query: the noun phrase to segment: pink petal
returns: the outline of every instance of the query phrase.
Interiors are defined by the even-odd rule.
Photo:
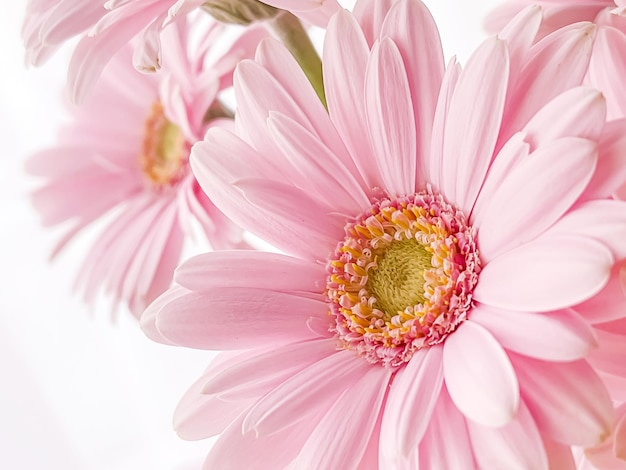
[[[288,468],[289,463],[293,460],[312,431],[315,427],[321,416],[310,416],[308,420],[304,420],[293,426],[288,427],[270,435],[257,436],[253,433],[244,434],[242,430],[243,414],[231,424],[219,437],[213,446],[202,468],[206,470],[243,469],[279,469]]]
[[[518,411],[519,393],[516,375],[504,350],[489,332],[474,322],[466,321],[446,339],[444,344],[443,359],[445,382],[453,402],[465,416],[479,423],[489,426],[501,426],[510,422]]]
[[[607,322],[618,319],[624,318],[626,310],[626,295],[620,273],[621,269],[620,265],[615,265],[611,272],[609,280],[605,287],[596,295],[582,303],[575,306],[575,310],[583,316],[588,321],[593,324]]]
[[[162,306],[156,320],[156,325],[161,334],[174,343],[200,349],[241,349],[266,345],[272,342],[290,342],[317,336],[307,326],[307,319],[324,315],[328,307],[323,302],[285,293],[252,288],[227,288],[215,285],[213,289],[207,289],[202,293],[189,293]]]
[[[322,339],[284,345],[265,352],[259,351],[254,355],[220,371],[204,382],[201,393],[209,395],[217,395],[229,400],[252,397],[251,392],[259,392],[259,386],[271,385],[276,382],[281,383],[313,364],[335,353],[336,349],[336,339]],[[259,397],[272,390],[270,388],[255,396]]]
[[[596,329],[596,333],[598,337],[598,343],[599,347],[591,351],[588,358],[589,363],[596,369],[614,375],[626,378],[626,336]]]
[[[509,66],[508,52],[504,41],[493,39],[483,43],[470,59],[466,67],[461,73],[450,104],[446,122],[443,146],[442,179],[442,190],[448,200],[467,213],[471,211],[492,159],[496,141],[500,128],[508,82]]]
[[[333,153],[317,138],[296,122],[280,113],[270,112],[268,123],[269,130],[278,146],[290,160],[294,167],[300,169],[303,179],[299,186],[311,192],[315,191],[320,198],[338,211],[345,211],[349,214],[358,213],[370,205],[369,197],[363,186]]]
[[[425,169],[430,151],[430,144],[434,115],[444,72],[444,62],[441,42],[435,21],[426,6],[420,1],[404,0],[396,3],[389,11],[382,26],[381,36],[390,38],[396,45],[404,61],[413,105],[418,160],[424,168],[417,167],[418,180],[424,181]],[[421,47],[414,47],[417,43]]]
[[[257,435],[269,435],[278,432],[296,422],[300,422],[308,416],[312,414],[322,417],[339,397],[370,370],[372,366],[358,357],[351,351],[343,350],[317,362],[285,382],[258,401],[246,415],[243,425],[244,434],[253,431]]]
[[[544,446],[548,459],[550,469],[567,470],[580,470],[577,465],[573,456],[571,447],[569,446],[558,443],[544,436],[543,443],[544,441]]]
[[[507,139],[512,134],[525,126],[532,117],[547,103],[552,99],[568,89],[581,85],[589,63],[595,30],[595,26],[590,23],[580,23],[552,34],[540,41],[531,48],[525,65],[516,84],[512,84],[514,91],[510,94],[501,132],[501,139]]]
[[[376,160],[370,144],[365,111],[365,102],[363,98],[365,91],[365,74],[369,49],[362,32],[353,16],[345,11],[341,11],[330,20],[324,44],[323,74],[330,118],[342,138],[352,157],[358,170],[368,187],[383,187],[377,169]]]
[[[195,256],[182,263],[177,269],[175,275],[175,281],[182,286],[190,290],[201,292],[212,286],[220,285],[224,287],[252,287],[280,292],[298,292],[323,293],[326,274],[324,267],[304,260],[275,253],[243,250],[229,251],[211,252]]]
[[[383,417],[380,437],[381,451],[380,460],[382,468],[394,468],[405,459],[416,449],[425,433],[433,410],[438,400],[443,382],[442,354],[443,348],[438,346],[428,348],[417,351],[407,365],[396,374],[390,388]]]
[[[592,238],[606,245],[612,252],[616,259],[621,259],[626,257],[626,221],[626,202],[613,200],[593,200],[577,205],[575,209],[566,214],[550,228],[549,233],[560,234],[575,234]]]
[[[613,417],[613,407],[609,396],[600,379],[586,361],[559,363],[546,362],[512,354],[511,358],[518,376],[523,399],[542,432],[557,441],[570,445],[590,446],[598,444],[610,433]]]
[[[542,19],[542,10],[540,6],[536,5],[530,5],[520,11],[503,28],[499,28],[498,37],[506,41],[508,46],[511,69],[511,81],[516,80],[518,75],[522,68],[530,48],[535,41]]]
[[[390,38],[385,38],[374,46],[367,67],[365,85],[365,101],[368,124],[376,159],[386,192],[391,196],[407,195],[415,192],[416,159],[416,146],[415,127],[412,98],[403,59],[395,43]]]
[[[624,116],[626,109],[626,93],[618,78],[626,75],[626,61],[623,55],[618,52],[626,48],[626,36],[624,32],[612,27],[600,27],[598,31],[594,42],[592,55],[589,66],[589,81],[606,95],[609,115],[612,119]]]
[[[590,298],[601,290],[609,280],[613,259],[611,253],[603,244],[585,237],[570,235],[554,235],[540,237],[534,241],[499,256],[485,265],[479,276],[479,280],[474,292],[475,299],[488,305],[512,310],[535,311],[544,311],[555,310],[571,306]]]
[[[158,315],[162,308],[174,300],[186,296],[190,291],[179,286],[174,286],[166,291],[151,304],[144,312],[140,319],[140,325],[143,332],[153,341],[165,344],[174,344],[161,334],[156,325],[156,322]]]
[[[337,220],[320,213],[320,203],[312,199],[293,185],[286,185],[283,181],[290,181],[289,168],[282,169],[266,157],[275,153],[265,154],[256,152],[244,142],[232,134],[217,128],[212,128],[207,134],[204,142],[197,143],[192,149],[190,163],[195,176],[204,191],[220,210],[241,227],[257,235],[264,240],[288,253],[314,260],[323,259],[330,249],[334,248],[339,238],[328,238],[329,232],[322,234],[311,218],[297,215],[298,204],[296,200],[280,201],[280,190],[284,189],[303,196],[302,205],[315,210],[324,226],[328,226],[331,219],[336,222],[335,227],[341,227]],[[274,197],[274,201],[266,203],[282,209],[282,220],[267,210],[250,203],[235,184],[247,178],[258,179],[263,178],[269,186],[276,180],[276,187],[270,187],[268,196]],[[263,197],[263,187],[248,185],[248,190],[259,196]],[[290,213],[296,215],[297,219],[290,222],[284,220]],[[311,229],[323,237],[311,237]],[[233,153],[238,155],[238,159],[230,158]],[[260,205],[264,201],[257,201]]]
[[[249,178],[234,182],[235,188],[241,190],[245,198],[258,210],[266,215],[266,223],[272,223],[286,235],[290,232],[298,232],[297,239],[292,241],[318,246],[320,250],[316,254],[316,260],[324,260],[331,254],[338,241],[344,237],[344,227],[347,215],[334,213],[329,207],[310,195],[290,184],[258,178]]]
[[[523,129],[527,134],[527,142],[531,144],[531,152],[558,139],[565,137],[579,137],[595,141],[599,139],[605,125],[606,113],[606,101],[602,94],[594,89],[583,87],[576,87],[561,94],[551,101],[534,115]]]
[[[497,428],[483,426],[470,420],[466,421],[475,457],[479,467],[486,469],[495,469],[520,470],[531,469],[535,470],[550,469],[541,436],[532,417],[522,401],[515,419],[505,426]]]
[[[305,468],[316,469],[331,468],[361,470],[359,463],[365,453],[377,421],[390,380],[391,372],[381,367],[372,367],[362,378],[356,382],[341,395],[322,419],[302,448],[294,464],[296,468]]]
[[[461,72],[461,67],[453,56],[446,69],[444,74],[433,120],[433,128],[431,142],[431,156],[424,162],[425,180],[431,182],[440,191],[443,187],[443,161],[444,139],[447,119],[453,94]]]
[[[506,349],[528,356],[544,360],[559,361],[570,361],[584,358],[592,347],[598,345],[593,331],[584,319],[571,310],[563,310],[552,312],[533,313],[496,309],[480,304],[471,311],[471,321],[477,322],[488,330],[499,342]]]
[[[534,239],[562,216],[575,202],[591,179],[597,160],[597,150],[594,142],[577,138],[563,138],[543,146],[511,170],[500,186],[494,188],[494,193],[483,195],[488,201],[482,209],[478,229],[478,241],[483,259],[489,262],[504,252]],[[567,154],[567,158],[560,157]]]
[[[260,65],[250,60],[244,60],[237,66],[234,77],[234,85],[236,100],[238,105],[237,122],[238,128],[243,130],[242,136],[257,150],[262,154],[271,155],[276,154],[278,150],[267,131],[266,121],[270,111],[279,112],[293,119],[315,135],[315,128],[299,105],[291,96],[280,82],[271,75],[269,71]],[[264,93],[257,93],[262,89]]]
[[[407,470],[416,468],[428,469],[464,470],[476,468],[472,447],[468,433],[465,417],[455,407],[445,386],[441,390],[440,397],[434,410],[426,432],[417,452],[415,465],[400,468]]]
[[[505,143],[496,156],[490,168],[482,188],[479,194],[471,214],[471,224],[480,228],[486,207],[488,209],[492,202],[492,196],[504,183],[513,169],[528,157],[530,146],[526,141],[526,137],[525,133],[520,132],[515,134]]]
[[[331,150],[346,168],[356,176],[355,168],[338,133],[330,119],[328,114],[307,78],[293,56],[281,42],[269,38],[259,45],[255,59],[262,66],[273,76],[305,116],[310,125],[311,129],[295,115],[286,114],[286,116],[294,120],[311,132],[324,146]],[[279,109],[276,109],[269,107],[270,111],[283,112]]]
[[[599,156],[598,163],[595,174],[581,199],[588,200],[595,199],[615,195],[622,200],[626,199],[626,187],[623,182],[626,181],[626,134],[624,130],[626,127],[626,119],[620,119],[620,120],[608,122],[604,127],[602,136],[599,143]]]
[[[220,361],[217,365],[211,364],[208,371],[190,387],[177,406],[174,414],[173,427],[181,438],[187,440],[195,440],[204,439],[221,433],[246,409],[252,404],[252,400],[227,401],[215,396],[208,396],[200,393],[209,375],[235,361],[231,360],[224,362]]]
[[[358,21],[370,46],[378,39],[381,33],[383,23],[387,14],[391,8],[398,0],[360,0],[354,7],[354,15]]]

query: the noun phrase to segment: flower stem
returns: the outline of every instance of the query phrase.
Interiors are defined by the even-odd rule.
[[[286,11],[281,11],[270,23],[274,31],[282,42],[293,55],[297,61],[312,85],[316,93],[325,107],[327,106],[323,83],[322,68],[322,63],[306,31],[297,17]]]

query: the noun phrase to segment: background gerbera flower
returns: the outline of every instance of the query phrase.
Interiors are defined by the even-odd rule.
[[[68,78],[74,101],[82,102],[88,90],[92,88],[106,66],[119,49],[136,37],[133,63],[138,70],[149,72],[160,69],[163,61],[162,56],[161,35],[166,27],[202,6],[204,0],[132,0],[128,1],[82,0],[55,0],[51,1],[29,0],[22,34],[27,54],[27,61],[35,65],[41,65],[67,40],[77,35],[81,36],[71,60]],[[302,0],[294,1],[274,0],[263,3],[292,11],[306,20],[324,27],[330,16],[340,8],[336,0]]]
[[[191,224],[198,224],[211,245],[217,249],[240,246],[242,232],[217,209],[200,189],[189,169],[189,150],[210,125],[231,125],[229,119],[207,119],[226,115],[225,110],[217,99],[218,93],[232,84],[232,70],[237,61],[251,54],[264,32],[258,29],[251,30],[242,36],[214,63],[207,63],[207,54],[213,37],[222,31],[224,27],[208,21],[199,25],[205,32],[200,41],[188,44],[191,26],[184,20],[168,30],[164,46],[169,58],[169,66],[158,75],[139,74],[128,61],[130,50],[126,48],[117,56],[84,106],[71,108],[72,122],[61,129],[57,144],[32,156],[26,165],[29,172],[45,179],[44,185],[33,193],[32,198],[45,226],[64,224],[68,227],[53,256],[89,224],[106,216],[106,221],[79,271],[78,283],[90,303],[101,288],[110,293],[115,302],[126,302],[135,315],[139,315],[145,306],[168,287],[187,235],[192,233]]]
[[[369,1],[357,2],[354,15],[342,11],[330,20],[323,55],[327,113],[290,55],[276,41],[263,41],[254,61],[243,61],[236,71],[237,135],[215,128],[193,148],[191,164],[201,186],[227,215],[287,254],[242,251],[205,254],[185,262],[176,272],[176,285],[154,302],[141,319],[146,334],[157,341],[196,348],[242,350],[222,355],[194,385],[178,407],[175,419],[179,434],[194,440],[221,433],[207,460],[205,468],[574,468],[570,445],[591,446],[601,443],[613,427],[613,407],[606,387],[586,358],[597,342],[583,302],[611,302],[615,261],[624,258],[625,203],[607,198],[625,175],[616,161],[625,149],[624,126],[605,126],[605,103],[599,91],[579,87],[587,70],[595,26],[585,23],[550,35],[533,45],[541,19],[539,9],[524,10],[499,37],[485,42],[462,69],[454,59],[445,68],[437,29],[426,7],[419,0]]]

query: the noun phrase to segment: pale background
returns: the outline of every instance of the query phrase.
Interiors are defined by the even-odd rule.
[[[36,186],[22,171],[25,155],[54,142],[56,127],[64,119],[60,103],[68,51],[64,51],[43,69],[25,69],[19,32],[25,2],[5,2],[0,21],[0,469],[154,469],[158,470],[198,468],[209,445],[208,441],[188,443],[180,440],[171,429],[171,416],[178,399],[208,363],[212,353],[164,346],[149,342],[128,314],[122,314],[114,324],[104,308],[89,309],[71,294],[72,281],[85,246],[79,246],[49,266],[46,260],[56,234],[41,229],[26,194]],[[482,17],[498,0],[426,0],[439,24],[447,57],[456,54],[463,62],[485,36],[481,28]],[[349,7],[355,2],[348,0],[341,3]]]

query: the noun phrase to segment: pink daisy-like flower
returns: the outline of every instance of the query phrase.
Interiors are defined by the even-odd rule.
[[[613,303],[617,260],[625,258],[626,204],[607,197],[624,178],[624,123],[605,125],[605,103],[599,92],[579,86],[586,74],[595,26],[586,23],[550,35],[533,45],[541,18],[538,9],[526,9],[500,36],[481,45],[463,70],[454,60],[445,69],[439,35],[428,10],[419,0],[376,1],[357,2],[354,15],[340,11],[329,23],[323,57],[327,113],[292,57],[276,41],[263,41],[254,61],[243,61],[236,70],[237,135],[215,128],[193,148],[191,164],[200,184],[221,209],[246,228],[287,253],[281,254],[248,251],[209,253],[184,262],[174,277],[177,284],[153,303],[141,319],[146,333],[157,341],[196,348],[236,350],[220,355],[182,400],[175,414],[175,426],[182,437],[196,440],[221,433],[206,462],[205,468],[469,469],[473,468],[574,469],[570,445],[600,445],[613,428],[613,407],[604,384],[586,358],[597,342],[591,325],[596,305]]]
[[[85,260],[79,276],[87,300],[91,301],[101,287],[110,292],[115,300],[127,303],[136,315],[169,286],[174,268],[179,260],[185,235],[191,233],[192,220],[196,221],[212,246],[217,249],[232,248],[241,245],[241,231],[210,203],[189,170],[189,153],[192,144],[200,139],[208,127],[207,118],[224,110],[216,99],[220,90],[232,85],[232,71],[237,61],[251,55],[264,34],[263,30],[254,29],[241,36],[223,56],[213,64],[205,63],[210,43],[225,27],[208,21],[197,25],[207,32],[198,43],[187,44],[190,26],[184,21],[167,31],[164,44],[169,66],[157,75],[139,74],[129,62],[130,49],[124,49],[112,62],[101,83],[83,106],[71,109],[73,122],[61,129],[57,145],[36,154],[27,163],[28,172],[46,179],[46,183],[32,195],[45,227],[67,223],[69,227],[54,253],[62,248],[88,225],[106,215],[109,219]],[[221,120],[224,125],[229,125],[230,120]]]
[[[77,35],[82,35],[71,60],[68,78],[74,101],[82,102],[88,90],[92,88],[111,58],[124,46],[136,36],[141,38],[136,44],[133,62],[138,71],[150,72],[160,69],[162,64],[161,34],[166,27],[200,7],[205,2],[198,0],[29,0],[22,32],[28,62],[38,66],[46,61],[54,51],[67,40]],[[264,2],[270,5],[292,10],[296,15],[324,27],[330,16],[340,8],[336,0],[321,1],[317,0],[275,0]]]

